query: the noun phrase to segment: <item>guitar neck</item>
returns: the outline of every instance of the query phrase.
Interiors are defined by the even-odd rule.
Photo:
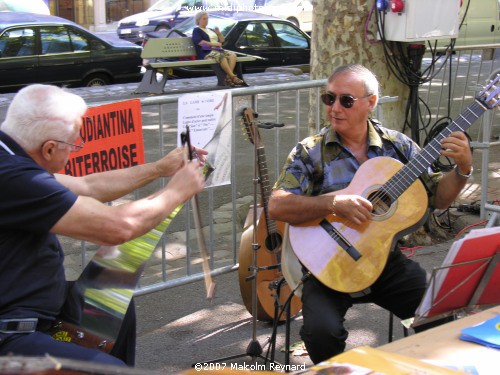
[[[412,183],[421,175],[439,158],[441,150],[441,141],[455,131],[466,131],[472,124],[486,109],[481,103],[476,100],[467,109],[462,112],[460,116],[444,129],[413,158],[391,178],[383,185],[382,190],[391,197],[394,202],[401,194],[405,192]]]
[[[263,146],[259,146],[257,150],[257,160],[261,191],[262,199],[262,203],[266,220],[267,229],[268,233],[276,233],[277,229],[275,221],[269,219],[268,210],[268,204],[271,192],[271,188],[269,180],[267,164],[266,160],[265,151]]]

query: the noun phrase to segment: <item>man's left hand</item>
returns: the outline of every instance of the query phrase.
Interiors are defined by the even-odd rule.
[[[441,155],[452,158],[457,166],[460,173],[464,174],[468,174],[470,170],[473,163],[472,159],[472,155],[468,138],[467,138],[463,132],[452,132],[452,133],[441,141]]]
[[[174,175],[184,164],[186,157],[185,152],[187,150],[183,147],[178,147],[170,152],[165,156],[161,159],[156,162],[156,167],[160,176],[163,177],[168,177]],[[208,153],[206,150],[199,148],[192,147],[193,156],[197,157],[202,166],[206,160],[206,156]]]

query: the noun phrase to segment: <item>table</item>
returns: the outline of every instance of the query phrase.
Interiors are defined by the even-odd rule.
[[[429,360],[433,363],[440,363],[448,365],[469,366],[474,366],[478,369],[480,374],[496,374],[500,373],[498,366],[500,365],[500,350],[489,348],[478,344],[465,341],[459,339],[461,329],[475,325],[494,317],[500,313],[500,305],[499,305],[440,326],[421,332],[376,348],[384,351],[396,353],[423,360]]]

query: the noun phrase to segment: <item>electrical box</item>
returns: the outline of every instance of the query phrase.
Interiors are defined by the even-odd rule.
[[[379,16],[379,27],[384,33],[378,37],[390,41],[413,42],[438,39],[455,38],[458,36],[459,28],[459,15],[461,0],[390,0],[383,5],[384,1],[377,1]]]

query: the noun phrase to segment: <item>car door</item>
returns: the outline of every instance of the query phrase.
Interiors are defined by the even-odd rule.
[[[41,53],[39,60],[39,68],[40,74],[44,76],[44,80],[47,82],[71,84],[80,82],[83,76],[84,66],[90,62],[90,48],[87,41],[79,35],[73,30],[65,26],[40,26]]]
[[[26,85],[34,82],[38,82],[38,74],[37,70],[38,62],[36,35],[35,28],[31,27],[15,27],[4,30],[0,36],[0,85],[3,87],[16,87]]]
[[[277,46],[267,22],[263,21],[252,21],[247,23],[238,23],[236,32],[237,32],[239,36],[235,43],[235,51],[246,54],[258,56],[266,60],[259,59],[252,62],[245,62],[244,65],[245,72],[260,72],[269,67],[282,65],[281,53],[279,47]],[[235,31],[230,31],[232,35]]]
[[[307,35],[292,24],[278,21],[271,22],[271,27],[275,37],[277,40],[277,44],[280,48],[280,53],[281,65],[291,65],[310,64],[310,40]]]

